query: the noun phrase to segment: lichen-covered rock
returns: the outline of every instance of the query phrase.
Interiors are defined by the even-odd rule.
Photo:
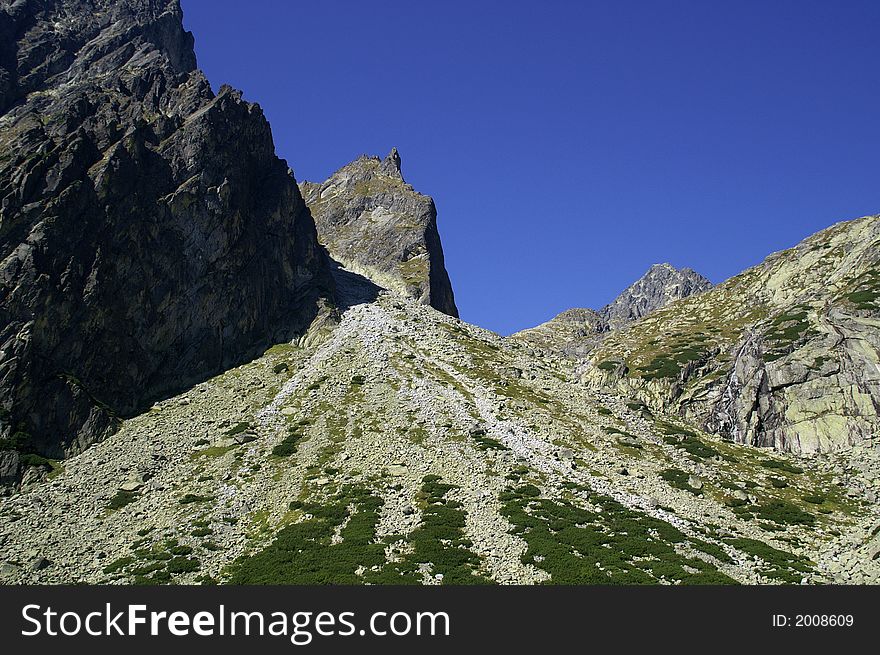
[[[458,316],[451,284],[445,267],[442,247],[436,221],[437,213],[432,199],[415,191],[402,177],[400,157],[396,148],[384,159],[364,156],[340,169],[323,183],[302,182],[300,187],[316,223],[320,242],[327,248],[331,257],[347,269],[365,277],[381,287],[397,292],[452,316]]]
[[[17,481],[18,477],[20,462],[20,458],[19,453],[15,450],[0,450],[0,485],[6,485],[13,484]]]
[[[117,419],[135,413],[157,399],[258,354],[266,346],[304,331],[319,311],[321,296],[333,292],[325,257],[317,244],[314,226],[287,165],[275,155],[270,127],[258,106],[242,101],[240,94],[224,86],[216,96],[195,63],[192,35],[183,29],[177,0],[34,1],[0,5],[0,378],[0,438],[23,440],[23,449],[55,458],[78,452],[113,429]]]
[[[527,342],[544,350],[559,353],[576,359],[585,357],[598,345],[609,330],[608,322],[599,312],[586,308],[572,308],[559,314],[546,323],[515,333],[513,337]]]

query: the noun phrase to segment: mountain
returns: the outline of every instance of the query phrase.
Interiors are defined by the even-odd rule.
[[[177,4],[166,0],[20,0],[0,6],[0,390],[0,583],[269,584],[811,584],[880,582],[880,446],[877,442],[880,370],[880,216],[837,224],[713,289],[690,271],[658,265],[606,309],[572,311],[510,339],[458,320],[437,232],[434,204],[403,181],[399,155],[359,158],[321,184],[298,184],[275,151],[262,111],[226,86],[215,95],[197,68]]]
[[[0,299],[0,450],[4,450],[1,477],[15,477],[26,465],[73,454],[111,433],[122,419],[147,409],[151,403],[260,354],[266,347],[305,332],[333,292],[329,268],[304,201],[285,162],[276,157],[270,128],[260,108],[227,86],[215,94],[196,65],[192,35],[184,30],[177,0],[38,0],[0,3]]]
[[[709,280],[689,268],[677,269],[668,263],[653,264],[645,274],[600,311],[600,315],[605,319],[611,329],[617,329],[654,311],[672,302],[708,290],[712,285]]]
[[[549,321],[513,334],[510,337],[530,344],[543,353],[553,352],[575,359],[584,359],[601,342],[610,329],[607,320],[597,311],[587,308],[573,308],[562,312]]]
[[[600,387],[614,386],[657,408],[673,412],[735,442],[797,453],[823,453],[855,446],[871,448],[878,432],[880,403],[880,217],[870,216],[853,221],[840,223],[806,239],[793,248],[770,256],[761,264],[704,293],[673,303],[605,339],[583,370],[584,382]]]
[[[432,199],[417,192],[402,177],[400,155],[395,147],[385,159],[363,156],[337,171],[323,183],[301,182],[300,188],[315,221],[320,241],[328,250],[332,259],[347,270],[364,277],[381,287],[396,291],[454,317],[458,316],[451,284],[444,263],[443,251],[436,223],[437,213]]]
[[[401,295],[385,291],[374,301],[351,306],[323,341],[276,345],[260,358],[197,385],[124,422],[117,434],[63,463],[48,482],[31,484],[0,504],[1,579],[7,582],[278,583],[720,583],[877,582],[880,578],[880,520],[876,498],[880,451],[840,452],[822,458],[796,459],[723,440],[609,389],[594,389],[577,381],[576,363],[550,355],[536,358],[529,346],[462,322]]]
[[[691,269],[687,268],[678,269],[667,263],[653,264],[645,274],[621,293],[610,303],[598,311],[582,308],[577,308],[566,310],[544,324],[518,332],[512,337],[525,340],[540,348],[554,351],[576,359],[586,357],[605,337],[609,331],[619,329],[674,301],[705,291],[711,287],[711,282]]]

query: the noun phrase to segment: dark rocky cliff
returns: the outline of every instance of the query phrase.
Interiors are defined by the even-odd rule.
[[[270,128],[260,109],[226,86],[216,96],[196,65],[192,35],[184,30],[177,0],[18,0],[0,3],[0,409],[2,447],[54,458],[76,453],[113,429],[116,418],[142,410],[155,400],[258,354],[268,344],[303,333],[333,289],[325,256],[317,243],[314,223],[285,162],[276,157]]]

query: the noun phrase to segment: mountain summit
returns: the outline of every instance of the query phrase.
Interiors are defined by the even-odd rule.
[[[444,263],[444,256],[436,221],[437,211],[432,198],[418,193],[405,181],[401,171],[401,158],[395,147],[385,158],[363,156],[340,169],[322,183],[303,182],[299,185],[315,221],[319,240],[333,259],[348,270],[366,278],[380,287],[393,290],[454,317],[458,316],[451,284]]]
[[[698,273],[689,268],[678,269],[668,263],[653,264],[642,277],[626,289],[599,312],[606,320],[611,329],[615,329],[635,320],[639,319],[671,302],[705,291],[713,286],[710,281]]]
[[[678,269],[668,263],[653,264],[644,275],[618,295],[613,301],[598,311],[586,308],[575,308],[564,311],[546,323],[518,332],[514,336],[528,341],[537,346],[576,358],[585,356],[602,341],[610,331],[619,329],[674,301],[705,291],[713,286],[709,280],[689,268]]]

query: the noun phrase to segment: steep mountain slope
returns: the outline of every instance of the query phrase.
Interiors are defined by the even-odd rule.
[[[143,410],[152,402],[260,353],[267,346],[305,331],[321,309],[321,297],[332,293],[332,281],[309,214],[285,162],[275,156],[271,131],[260,109],[226,86],[216,96],[195,63],[192,35],[184,31],[177,0],[0,2],[0,364],[0,478],[15,478],[27,465],[77,452],[112,431],[119,419]]]
[[[609,331],[619,329],[674,301],[705,291],[711,287],[711,282],[691,269],[687,268],[678,269],[667,263],[653,264],[644,275],[622,292],[610,303],[598,311],[580,308],[566,310],[549,321],[538,326],[521,331],[511,336],[529,342],[538,347],[577,359],[585,358],[602,341]]]
[[[443,251],[436,223],[437,213],[432,199],[417,192],[402,178],[400,157],[395,147],[385,159],[364,156],[338,170],[324,183],[301,182],[300,188],[315,220],[321,244],[326,246],[332,258],[346,269],[370,280],[381,287],[390,289],[429,305],[451,316],[458,316],[451,285],[444,263]]]
[[[826,452],[854,446],[873,447],[880,424],[880,217],[870,216],[832,226],[705,293],[677,302],[606,338],[582,372],[585,381],[598,388],[611,386],[636,396],[654,407],[674,412],[733,441],[798,453]]]
[[[856,465],[843,454],[800,462],[720,441],[609,391],[594,391],[572,380],[572,362],[551,357],[536,358],[530,346],[472,327],[409,299],[383,291],[375,302],[353,305],[320,343],[278,345],[259,359],[224,373],[127,421],[116,435],[64,463],[49,482],[33,485],[0,504],[1,575],[6,582],[160,582],[511,583],[661,583],[879,581],[878,504],[867,502],[875,491],[879,452],[865,452]]]

